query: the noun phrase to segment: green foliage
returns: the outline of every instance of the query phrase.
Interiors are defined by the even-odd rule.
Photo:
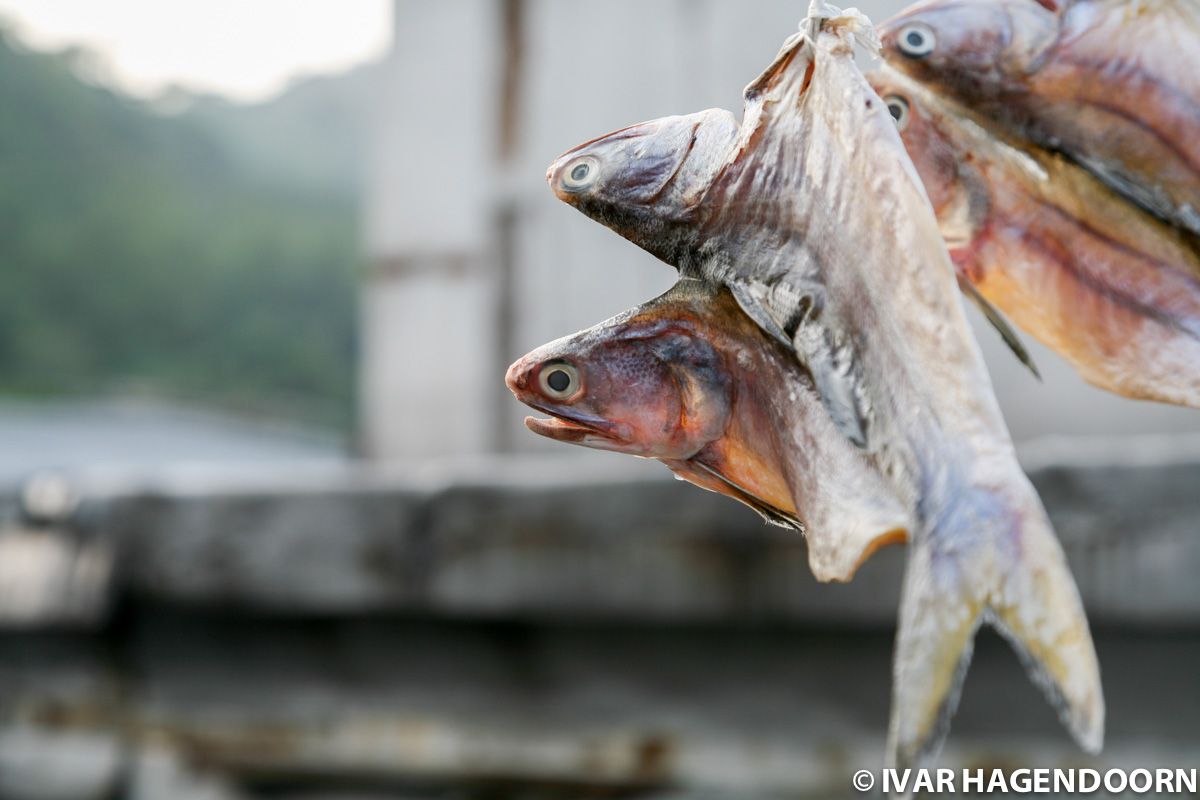
[[[163,117],[128,99],[77,80],[66,57],[28,53],[0,38],[0,324],[0,393],[103,393],[134,388],[304,421],[349,426],[355,357],[356,210],[351,197],[250,174],[206,123],[190,117]]]
[[[242,169],[263,179],[325,194],[355,199],[361,192],[361,157],[367,145],[368,119],[373,102],[377,101],[379,65],[372,62],[336,76],[316,76],[297,81],[275,98],[249,106],[210,96],[177,96],[174,101],[187,107],[187,116],[205,126]]]

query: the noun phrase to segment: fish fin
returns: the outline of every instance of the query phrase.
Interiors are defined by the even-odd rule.
[[[1200,211],[1189,205],[1177,206],[1166,196],[1152,187],[1145,186],[1135,178],[1128,176],[1119,166],[1103,159],[1077,155],[1075,159],[1102,182],[1119,194],[1163,221],[1179,226],[1194,235],[1200,235]]]
[[[757,325],[769,335],[790,350],[793,346],[792,340],[784,331],[782,327],[775,319],[770,310],[770,306],[764,291],[759,287],[746,281],[729,281],[728,286],[739,306]]]
[[[781,323],[772,310],[774,306],[763,288],[746,281],[731,281],[728,285],[739,306],[759,327],[796,354],[798,359],[808,370],[823,404],[840,432],[860,449],[868,449],[868,417],[864,393],[854,367],[855,360],[849,348],[838,345],[832,332],[815,321],[823,304],[817,288],[807,294],[803,303],[797,303],[791,319]],[[789,337],[787,330],[795,330]]]
[[[1088,625],[1081,601],[1057,540],[1049,532],[1044,538],[1026,537],[1022,544],[1022,569],[1015,574],[1004,598],[993,603],[987,620],[1012,646],[1033,682],[1042,690],[1077,743],[1088,753],[1097,754],[1103,747],[1105,709],[1098,665]]]
[[[735,499],[756,511],[766,523],[799,531],[803,533],[805,529],[803,523],[793,515],[779,509],[730,481],[714,469],[695,459],[684,461],[671,461],[665,462],[678,476],[700,487]]]
[[[1089,752],[1098,752],[1103,741],[1104,707],[1098,664],[1083,607],[1060,546],[1033,488],[1023,479],[1024,501],[1009,503],[994,493],[973,489],[912,542],[902,595],[894,672],[894,694],[888,746],[889,764],[901,769],[919,767],[933,757],[945,739],[972,653],[975,633],[983,622],[995,626],[1013,646],[1032,679],[1045,693],[1078,743]]]
[[[969,279],[958,272],[957,276],[960,289],[974,304],[1021,363],[1025,365],[1040,382],[1042,377],[1033,359],[1015,330],[1000,310],[984,297]]]
[[[868,406],[855,366],[856,361],[849,348],[838,344],[833,333],[826,327],[813,323],[805,323],[798,326],[792,343],[799,359],[808,369],[821,400],[841,434],[858,448],[870,451]]]
[[[812,530],[793,513],[782,510],[744,489],[698,458],[683,462],[673,461],[665,463],[680,477],[698,486],[733,498],[755,510],[769,524],[796,530],[804,535],[808,548],[810,569],[820,582],[849,582],[864,562],[882,547],[907,542],[907,517],[890,506],[890,498],[857,498],[826,508],[827,512],[836,509],[843,512],[832,516],[827,513]]]

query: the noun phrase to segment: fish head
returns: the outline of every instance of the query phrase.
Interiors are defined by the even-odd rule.
[[[1019,90],[1023,79],[1039,62],[1039,58],[1057,38],[1059,19],[1050,0],[928,0],[910,7],[880,27],[882,53],[890,64],[919,80],[936,85],[959,97],[995,97]]]
[[[733,404],[732,383],[721,353],[679,314],[665,316],[651,304],[585,331],[542,346],[517,360],[508,370],[505,382],[519,401],[551,416],[544,418],[527,417],[526,426],[535,433],[563,442],[646,457],[674,460],[687,459],[724,434]]]
[[[685,236],[700,198],[721,168],[738,134],[738,123],[730,112],[718,108],[681,116],[670,116],[627,127],[577,146],[554,161],[547,171],[547,180],[558,198],[668,262],[681,236]]]
[[[534,350],[511,366],[505,379],[517,399],[548,415],[546,419],[527,418],[526,425],[534,432],[555,440],[661,460],[680,479],[748,505],[769,522],[806,531],[813,572],[822,580],[847,580],[876,547],[904,536],[911,519],[876,468],[839,433],[822,406],[806,369],[746,315],[729,290],[686,278],[661,297],[598,326]]]

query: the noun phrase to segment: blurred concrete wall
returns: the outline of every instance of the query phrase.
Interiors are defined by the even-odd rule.
[[[587,139],[640,120],[716,106],[740,110],[742,88],[766,65],[808,8],[804,0],[688,0],[577,2],[562,0],[397,0],[395,45],[380,94],[365,212],[365,237],[371,264],[363,301],[362,445],[366,454],[385,459],[535,449],[554,445],[524,433],[519,407],[508,396],[501,379],[507,363],[538,344],[581,329],[658,294],[671,284],[674,271],[556,200],[544,183],[545,168],[557,154]],[[1052,433],[1119,433],[1200,430],[1200,413],[1126,400],[1089,388],[1056,356],[1029,340],[1046,380],[1039,385],[1010,357],[990,330],[978,328],[1000,399],[1017,439]],[[857,5],[880,22],[905,5],[897,0],[868,0]]]

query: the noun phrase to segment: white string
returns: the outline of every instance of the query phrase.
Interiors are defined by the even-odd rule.
[[[815,42],[824,22],[831,21],[838,23],[838,27],[848,29],[853,36],[856,44],[864,49],[872,57],[878,56],[881,46],[878,35],[869,18],[857,8],[842,9],[825,0],[811,0],[807,16],[800,26],[800,30],[806,34],[810,40]]]

